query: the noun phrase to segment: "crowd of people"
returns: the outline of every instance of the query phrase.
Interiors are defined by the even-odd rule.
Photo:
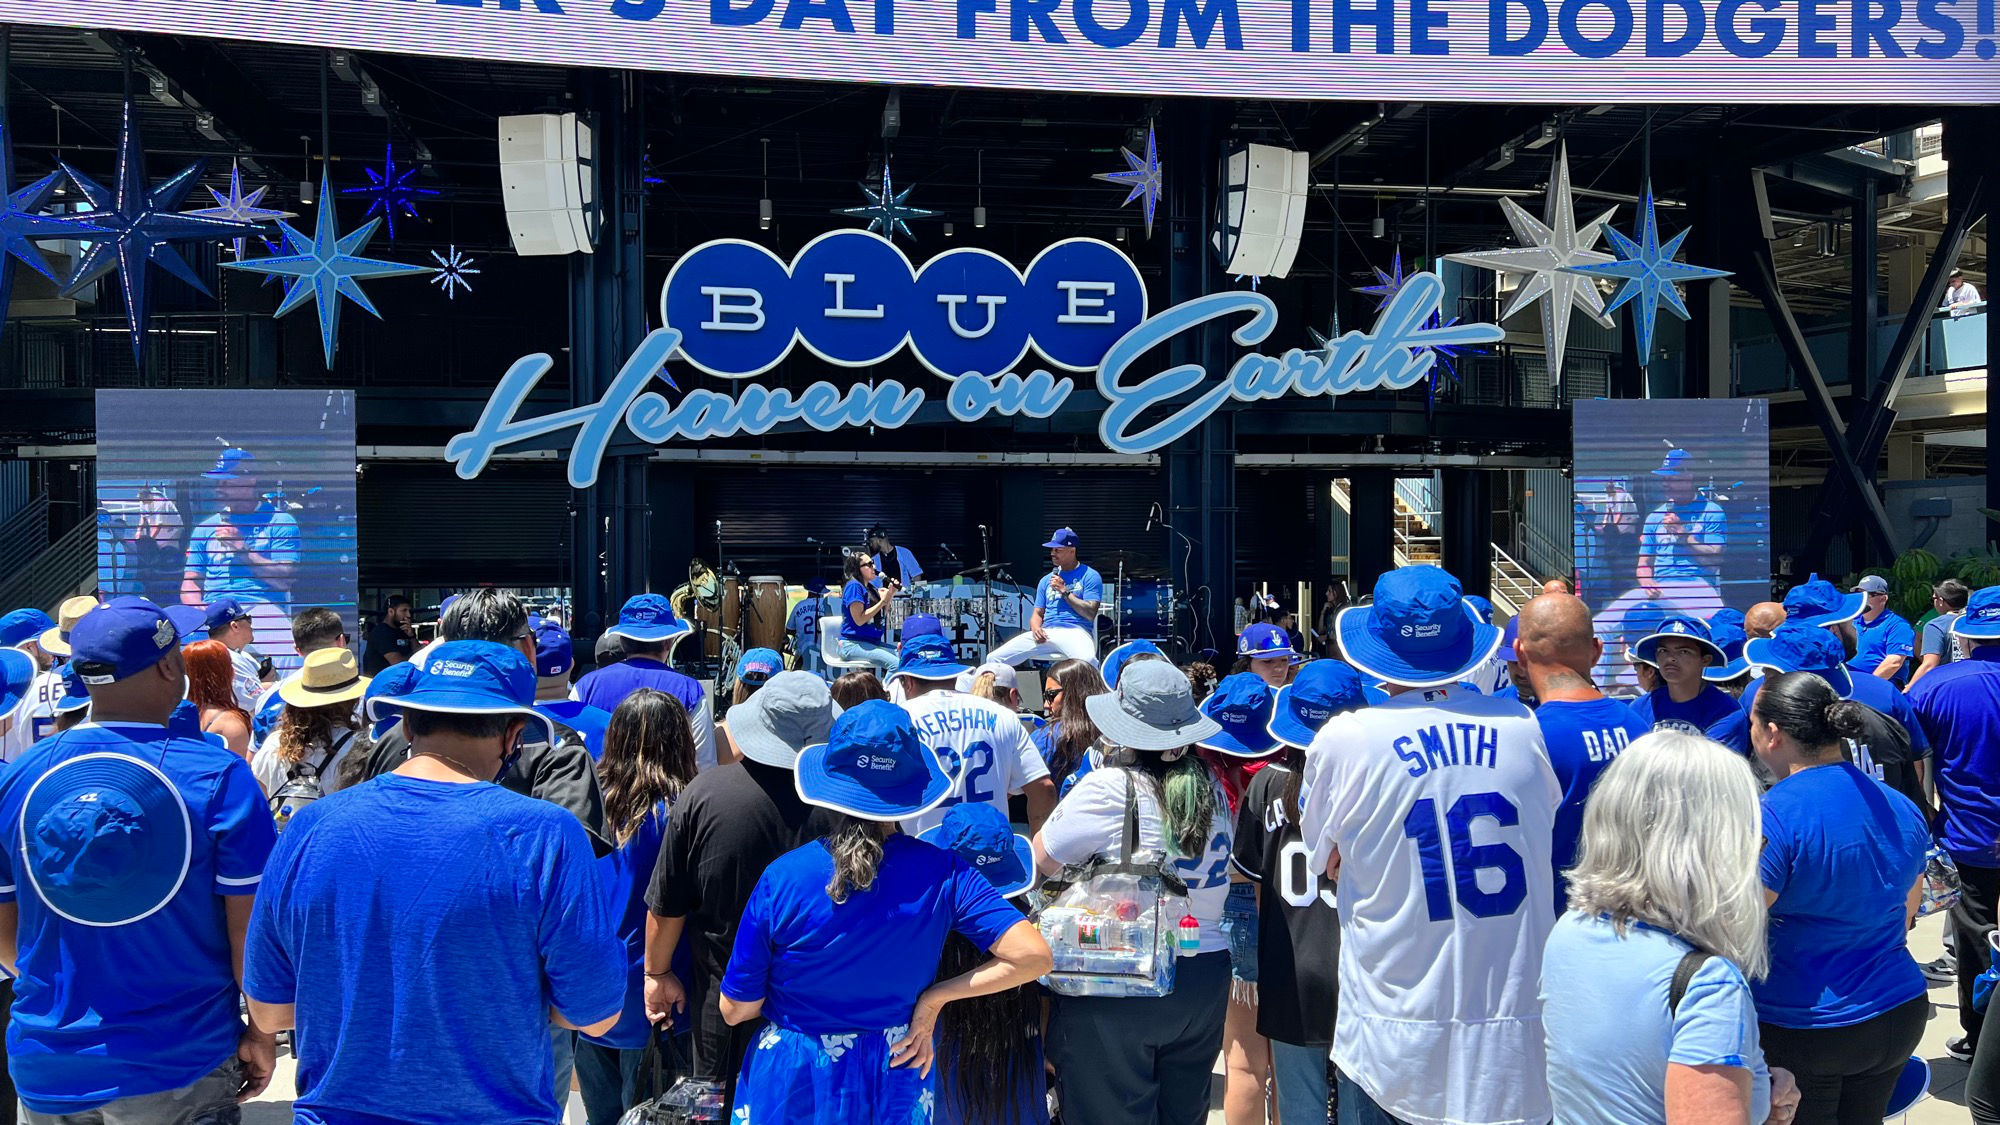
[[[1881,1122],[1929,1016],[1925,978],[1956,979],[1973,1120],[2000,1123],[2000,1039],[1974,1004],[2000,892],[2000,591],[1943,583],[1922,630],[1894,615],[1876,578],[1846,593],[1816,578],[1742,613],[1662,617],[1628,653],[1645,693],[1613,699],[1592,678],[1605,656],[1588,607],[1556,581],[1504,624],[1439,567],[1402,567],[1323,621],[1327,655],[1308,656],[1281,622],[1247,623],[1227,671],[1134,640],[1098,658],[1068,635],[1099,595],[1065,528],[1030,631],[1000,661],[971,665],[921,616],[904,620],[897,646],[865,633],[895,589],[857,557],[841,649],[868,664],[830,681],[765,648],[743,654],[728,701],[673,666],[686,625],[657,594],[629,598],[586,675],[566,629],[493,588],[452,598],[429,646],[407,643],[403,602],[365,662],[328,609],[293,616],[298,670],[279,680],[243,648],[241,607],[84,598],[0,616],[0,964],[7,970],[8,1074],[24,1121],[76,1125],[228,1122],[270,1082],[281,1042],[295,1057],[300,1122],[556,1122],[576,1088],[592,1125],[612,1125],[674,1076],[713,1096],[689,1121],[1194,1124],[1218,1095],[1228,1124]],[[1056,964],[1039,904],[1095,866],[1152,864],[1186,897],[1168,987],[1136,996],[1047,987]],[[1914,918],[1953,895],[1945,957],[1921,965],[1908,944]]]

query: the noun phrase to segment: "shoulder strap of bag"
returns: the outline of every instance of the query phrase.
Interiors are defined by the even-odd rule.
[[[1710,952],[1697,949],[1689,951],[1681,958],[1676,967],[1670,984],[1669,997],[1669,1015],[1675,1014],[1688,989],[1693,978],[1705,962],[1713,956]]]
[[[1139,818],[1135,784],[1132,775],[1132,770],[1128,767],[1123,770],[1125,787],[1125,805],[1121,857],[1121,862],[1130,863],[1138,848],[1139,836]]]

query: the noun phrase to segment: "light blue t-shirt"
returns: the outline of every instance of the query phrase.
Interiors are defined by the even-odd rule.
[[[1043,628],[1064,627],[1095,630],[1095,621],[1083,618],[1071,606],[1067,598],[1051,591],[1051,575],[1044,575],[1038,584],[1036,604],[1044,611]],[[1088,565],[1080,565],[1061,573],[1070,594],[1084,601],[1101,603],[1103,598],[1103,582],[1100,574]]]
[[[1903,656],[1906,662],[1892,679],[1899,686],[1907,682],[1915,655],[1915,633],[1910,623],[1893,611],[1886,610],[1871,623],[1862,617],[1854,622],[1858,637],[1856,655],[1846,663],[1856,675],[1872,675],[1877,667],[1890,656]]]
[[[542,1125],[560,1120],[549,1040],[551,1007],[576,1024],[591,1024],[622,1013],[627,989],[627,959],[584,828],[569,810],[486,783],[454,784],[388,774],[313,802],[296,815],[273,852],[252,917],[245,953],[245,991],[266,1004],[297,1003],[297,1121],[309,1125],[375,1125],[379,1123]]]
[[[1688,544],[1721,545],[1725,542],[1726,520],[1721,508],[1709,500],[1697,499],[1681,504],[1664,504],[1648,516],[1644,523],[1641,536],[1640,553],[1652,560],[1652,574],[1656,579],[1711,582],[1715,581],[1717,567],[1687,549]],[[1681,525],[1678,535],[1670,536],[1663,531],[1664,521],[1669,512],[1679,517]]]
[[[188,541],[186,570],[197,574],[204,599],[212,600],[226,595],[270,603],[283,603],[288,599],[258,578],[242,552],[220,549],[213,540],[225,521],[235,528],[241,538],[244,551],[265,556],[275,563],[297,564],[300,552],[300,532],[296,519],[288,513],[262,510],[228,519],[222,513],[210,517],[195,528]]]
[[[1566,909],[1567,881],[1562,872],[1574,864],[1586,799],[1599,776],[1630,741],[1644,735],[1650,728],[1625,703],[1607,697],[1591,701],[1554,701],[1542,704],[1534,713],[1547,745],[1550,761],[1564,794],[1555,816],[1552,839],[1552,855],[1556,885],[1556,907],[1559,913]]]
[[[1668,1002],[1674,972],[1692,946],[1681,938],[1649,926],[1629,924],[1621,935],[1608,918],[1570,913],[1557,920],[1545,948],[1542,992],[1548,1059],[1547,1074],[1556,1120],[1566,1125],[1665,1125],[1665,1081],[1667,1064],[1740,1067],[1751,1072],[1750,1122],[1764,1122],[1770,1110],[1770,1080],[1759,1039],[1758,1014],[1748,983],[1734,962],[1711,955],[1693,976],[1677,1009],[1670,1014]]]
[[[1754,990],[1761,1020],[1782,1027],[1808,1029],[1852,1026],[1924,995],[1927,986],[1905,940],[1907,897],[1923,869],[1930,838],[1921,813],[1910,800],[1846,762],[1808,768],[1778,782],[1763,798],[1764,844],[1760,861],[1761,882],[1778,896],[1770,908],[1771,972]]]

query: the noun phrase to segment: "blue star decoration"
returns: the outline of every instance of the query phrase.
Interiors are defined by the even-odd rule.
[[[69,217],[41,213],[61,176],[61,172],[54,172],[17,191],[10,192],[14,179],[11,134],[4,119],[0,117],[0,248],[0,303],[0,329],[4,329],[4,317],[11,298],[12,272],[5,259],[10,255],[52,282],[58,282],[41,250],[33,244],[35,239],[86,238],[102,229]]]
[[[867,229],[893,240],[897,233],[915,238],[906,221],[912,219],[923,219],[935,216],[939,212],[907,205],[907,198],[914,187],[907,187],[899,193],[894,190],[889,164],[884,160],[882,187],[878,193],[864,184],[860,188],[869,201],[869,206],[839,209],[835,213],[857,218],[869,219]]]
[[[1636,241],[1606,227],[1604,232],[1617,261],[1572,267],[1571,272],[1619,280],[1623,284],[1605,309],[1608,313],[1637,298],[1635,331],[1641,366],[1650,366],[1659,307],[1664,306],[1684,321],[1690,316],[1679,289],[1679,282],[1730,276],[1729,271],[1691,265],[1676,260],[1689,229],[1660,244],[1654,195],[1649,184],[1641,201],[1640,225]]]
[[[435,197],[442,194],[439,190],[420,187],[413,182],[421,168],[411,167],[398,171],[391,146],[385,147],[385,162],[382,170],[363,169],[371,182],[366,185],[342,189],[341,194],[355,194],[369,199],[369,207],[363,219],[380,217],[386,220],[389,238],[395,238],[395,219],[399,213],[412,219],[418,216],[416,201],[423,197]]]
[[[1145,228],[1148,238],[1152,234],[1157,206],[1164,190],[1163,166],[1158,158],[1155,129],[1149,122],[1145,154],[1142,158],[1123,146],[1118,150],[1128,165],[1127,171],[1095,174],[1093,179],[1131,187],[1121,206],[1128,204],[1137,199],[1142,201]]]
[[[381,314],[359,286],[361,280],[437,272],[432,267],[391,262],[359,256],[383,220],[371,219],[344,237],[338,233],[335,206],[323,174],[314,234],[308,238],[280,219],[279,225],[290,253],[243,262],[226,263],[227,268],[288,278],[285,296],[274,315],[281,317],[299,308],[309,297],[317,306],[326,368],[331,369],[336,350],[340,299],[345,297],[379,319]]]
[[[184,212],[188,215],[249,223],[262,224],[269,220],[293,217],[295,213],[283,210],[260,207],[261,200],[269,189],[268,185],[258,187],[246,194],[241,180],[240,165],[233,161],[228,194],[224,194],[211,187],[204,188],[214,200],[215,206]],[[232,246],[235,257],[240,260],[244,255],[248,236],[237,236]]]
[[[208,296],[209,289],[171,244],[176,242],[222,240],[253,232],[246,225],[228,220],[179,214],[178,209],[202,176],[203,164],[198,161],[148,191],[134,104],[128,99],[125,103],[114,186],[108,189],[64,163],[60,166],[81,191],[91,209],[76,216],[77,221],[95,226],[100,233],[91,237],[61,292],[71,297],[113,270],[118,272],[128,318],[135,362],[143,364],[143,344],[149,306],[148,264],[156,265]]]
[[[482,273],[479,269],[471,268],[475,259],[459,250],[455,245],[451,245],[443,255],[435,250],[428,252],[439,265],[429,282],[440,287],[449,300],[455,300],[456,291],[472,292],[472,287],[467,278]]]
[[[1391,271],[1386,272],[1376,267],[1370,267],[1377,280],[1374,285],[1356,287],[1355,292],[1378,297],[1377,312],[1385,309],[1408,280],[1404,272],[1399,246],[1394,253]]]

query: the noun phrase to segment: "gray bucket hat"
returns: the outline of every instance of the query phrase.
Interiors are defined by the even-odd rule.
[[[787,671],[772,676],[752,697],[730,708],[726,717],[729,736],[745,758],[774,767],[793,770],[801,748],[827,741],[835,718],[842,710],[833,701],[828,685],[819,676],[803,671]]]
[[[1114,691],[1089,698],[1085,703],[1090,718],[1109,741],[1128,748],[1147,751],[1165,751],[1187,746],[1222,732],[1221,725],[1198,710],[1188,678],[1176,667],[1164,661],[1143,661],[1126,666]]]

